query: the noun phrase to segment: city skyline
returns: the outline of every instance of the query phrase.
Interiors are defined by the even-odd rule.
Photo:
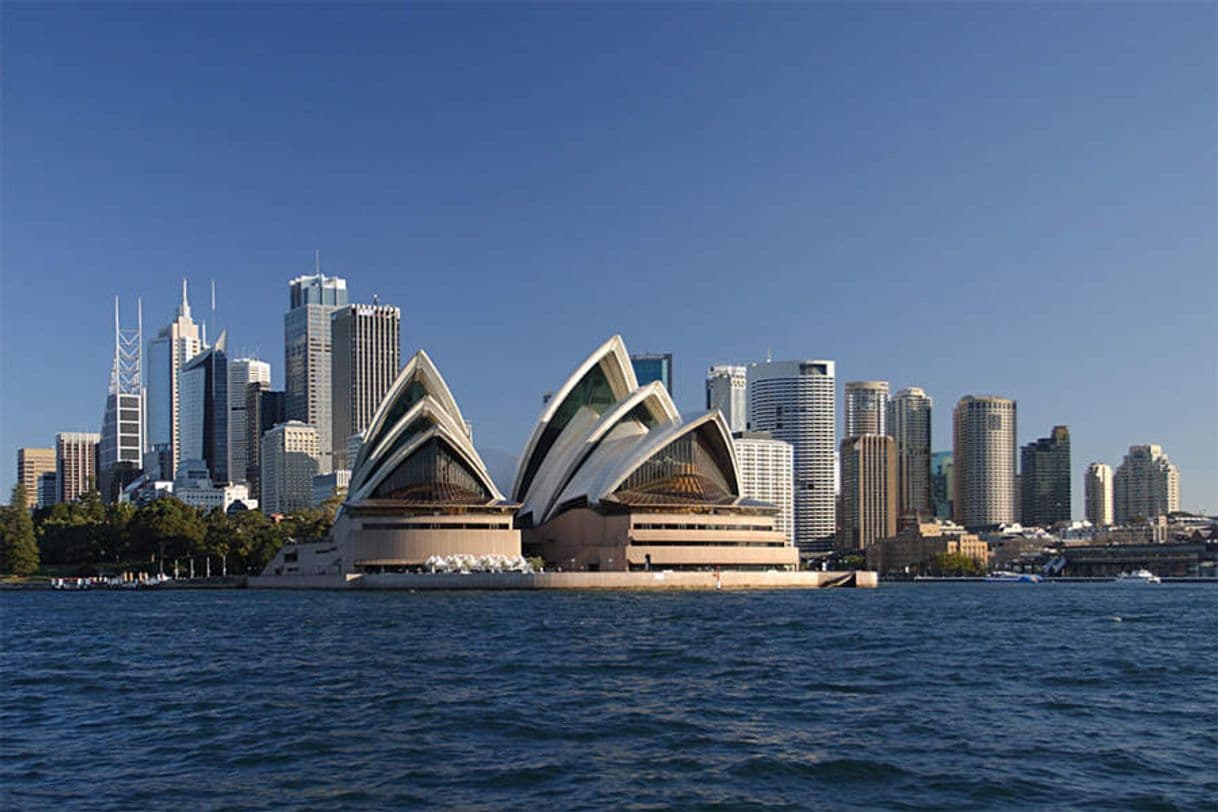
[[[685,412],[701,408],[706,368],[773,358],[835,359],[839,440],[844,380],[889,380],[893,391],[917,385],[935,400],[932,451],[951,450],[950,409],[963,394],[996,394],[1019,401],[1021,447],[1055,424],[1071,427],[1073,516],[1082,517],[1082,475],[1092,460],[1117,468],[1130,445],[1160,444],[1179,468],[1183,509],[1218,511],[1218,436],[1213,420],[1218,369],[1210,334],[1218,288],[1214,272],[1214,80],[1203,9],[773,9],[740,18],[722,7],[689,17],[673,9],[491,12],[495,22],[556,41],[525,57],[490,39],[476,40],[503,69],[498,78],[447,71],[464,57],[459,34],[490,29],[455,10],[417,10],[407,32],[391,8],[359,12],[346,33],[327,30],[328,10],[296,31],[302,51],[275,34],[277,10],[162,9],[132,28],[129,10],[14,7],[6,11],[6,147],[0,365],[5,385],[0,486],[11,488],[18,447],[48,447],[58,432],[99,431],[112,359],[112,300],[143,298],[146,340],[170,320],[183,274],[196,291],[216,279],[219,326],[228,327],[234,357],[253,354],[272,363],[275,388],[282,388],[282,289],[291,278],[310,272],[319,246],[323,272],[350,280],[352,301],[380,300],[402,308],[402,357],[423,346],[437,358],[478,431],[478,447],[516,456],[538,412],[538,395],[605,334],[622,333],[630,345],[674,354],[674,399]],[[168,56],[185,25],[230,32],[216,74]],[[325,46],[357,35],[371,45],[385,94],[404,93],[402,109],[378,106],[383,94],[346,92],[362,75],[358,62]],[[809,313],[812,302],[866,295],[881,328],[854,331],[850,311]],[[609,276],[648,293],[617,309],[578,307]],[[757,92],[721,117],[698,98],[706,70],[731,93]],[[285,69],[254,77],[244,45],[264,41],[288,59]],[[768,47],[744,47],[755,64],[719,50],[742,18]],[[338,111],[369,126],[295,136],[320,118],[316,111]],[[665,47],[692,18],[689,47],[678,64],[664,63]],[[835,97],[830,77],[840,69],[859,84],[858,104]],[[609,37],[652,81],[598,54]],[[106,117],[110,111],[164,137],[147,144]],[[851,46],[873,32],[887,49],[851,57]],[[953,81],[945,68],[966,57],[978,79]],[[527,365],[499,363],[487,347],[507,347]],[[780,115],[780,98],[806,82],[799,104]],[[419,45],[410,57],[387,48],[391,35]],[[907,138],[876,136],[898,114]],[[919,37],[946,50],[940,57],[910,50]],[[431,124],[402,114],[412,103],[433,111]],[[523,94],[519,111],[495,103],[496,94]],[[1015,72],[1026,50],[1038,54],[1037,71]],[[621,145],[589,135],[588,125],[610,128]],[[1002,86],[1006,106],[992,106],[986,82]],[[556,99],[571,112],[559,119],[541,114]],[[446,103],[454,92],[472,94],[472,109]],[[17,391],[46,392],[45,402],[18,402]],[[337,85],[320,86],[318,52]],[[80,118],[72,128],[42,98]],[[245,87],[249,97],[219,95],[214,88]],[[562,64],[577,64],[577,79],[561,79]],[[64,66],[46,62],[57,51],[72,54]],[[505,135],[488,144],[476,125]],[[431,88],[406,76],[441,76]],[[642,19],[650,36],[628,39]],[[55,334],[42,327],[54,306]]]

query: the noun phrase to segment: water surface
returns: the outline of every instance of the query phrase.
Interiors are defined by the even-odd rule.
[[[0,658],[0,807],[10,808],[352,809],[438,805],[468,808],[655,808],[994,809],[1028,807],[1123,809],[1213,809],[1218,803],[1218,588],[1209,585],[884,585],[878,590],[681,593],[389,593],[197,591],[0,594],[4,638]]]

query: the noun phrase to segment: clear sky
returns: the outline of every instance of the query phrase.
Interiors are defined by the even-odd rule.
[[[1117,465],[1129,444],[1159,442],[1180,467],[1184,508],[1218,511],[1218,53],[1215,3],[564,6],[70,5],[3,5],[3,275],[0,279],[0,487],[12,487],[17,446],[49,446],[57,430],[99,430],[113,349],[112,296],[143,297],[146,338],[171,317],[183,275],[190,279],[196,313],[204,314],[212,278],[230,347],[259,353],[281,381],[288,278],[311,271],[316,247],[326,272],[347,277],[353,301],[380,300],[403,308],[403,353],[425,346],[444,372],[484,451],[519,454],[548,390],[605,337],[620,331],[632,351],[673,351],[678,405],[699,410],[708,364],[799,357],[836,359],[840,386],[852,378],[922,386],[935,398],[935,448],[950,448],[950,407],[967,392],[1017,398],[1021,445],[1064,423],[1072,430],[1076,516],[1081,514],[1082,472],[1092,459]]]

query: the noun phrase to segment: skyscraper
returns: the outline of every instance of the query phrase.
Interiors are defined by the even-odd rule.
[[[228,369],[226,353],[226,335],[222,332],[213,347],[191,359],[180,371],[182,412],[181,425],[181,461],[200,460],[205,462],[213,482],[222,483],[229,481],[228,428],[229,405],[228,390]]]
[[[934,452],[931,457],[931,481],[934,516],[938,518],[951,519],[954,514],[952,507],[952,497],[954,486],[954,467],[952,453],[948,451]]]
[[[747,369],[749,429],[769,432],[774,438],[790,443],[793,448],[794,485],[794,539],[802,553],[832,551],[836,530],[834,473],[835,433],[835,363],[827,360],[768,361],[750,364]]]
[[[1159,445],[1133,445],[1118,468],[1113,476],[1114,516],[1116,524],[1126,524],[1139,517],[1148,519],[1179,511],[1179,471],[1170,461]]]
[[[137,319],[135,328],[121,328],[119,309],[119,299],[115,297],[115,351],[100,435],[99,460],[100,473],[109,471],[121,463],[127,463],[132,471],[142,468],[146,443],[143,381],[142,376],[142,304],[137,301]],[[108,489],[103,489],[103,498],[109,496]]]
[[[319,261],[317,271],[313,276],[301,276],[290,281],[290,308],[284,317],[285,335],[285,390],[287,417],[314,426],[318,433],[320,473],[328,473],[332,468],[332,348],[331,317],[334,312],[348,303],[346,281],[338,277],[327,277],[321,274]]]
[[[19,448],[17,454],[17,480],[25,492],[25,507],[30,508],[37,507],[39,503],[38,490],[38,480],[41,475],[47,473],[54,473],[56,469],[56,450],[52,448]]]
[[[867,434],[887,434],[886,416],[889,391],[888,381],[852,381],[845,384],[845,437],[851,437]]]
[[[100,435],[95,433],[73,432],[56,434],[56,475],[58,490],[57,501],[64,502],[72,501],[85,491],[96,488],[96,464]]]
[[[1049,527],[1058,522],[1069,522],[1071,518],[1071,465],[1069,432],[1067,426],[1055,426],[1049,437],[1039,439],[1024,446],[1021,451],[1020,485],[1021,489],[1021,523],[1030,526]]]
[[[145,460],[145,468],[165,479],[172,479],[180,462],[181,424],[180,381],[179,374],[182,366],[201,351],[204,346],[199,327],[191,318],[191,312],[187,297],[187,282],[182,280],[182,297],[175,320],[160,330],[157,337],[149,345],[147,372],[147,433],[148,455]]]
[[[635,373],[638,384],[642,386],[653,381],[660,381],[672,396],[673,393],[672,380],[672,367],[673,357],[671,353],[645,353],[630,355],[630,361]]]
[[[400,309],[393,306],[375,304],[371,305],[348,305],[333,312],[331,325],[333,345],[332,380],[332,401],[333,409],[331,438],[334,463],[337,468],[349,468],[346,451],[348,440],[369,425],[381,400],[388,391],[397,375],[400,365]]]
[[[899,516],[913,514],[926,519],[935,514],[931,498],[931,416],[933,401],[920,387],[908,387],[901,389],[887,404],[887,428],[895,443],[897,461],[896,490]]]
[[[776,529],[783,533],[790,544],[794,544],[793,527],[793,450],[790,444],[773,438],[766,432],[747,432],[733,433],[733,445],[739,466],[741,496],[777,506],[779,510],[775,524]]]
[[[747,371],[744,366],[724,365],[714,365],[708,371],[706,382],[706,409],[718,409],[722,412],[729,427],[733,434],[745,431],[748,423],[747,406]]]
[[[53,470],[39,475],[37,482],[37,507],[42,508],[50,506],[56,503],[59,497],[58,480],[57,472]]]
[[[1111,526],[1114,522],[1113,487],[1113,471],[1109,465],[1099,462],[1093,462],[1088,466],[1085,476],[1085,499],[1086,519],[1096,526]]]
[[[897,535],[897,504],[895,483],[897,464],[895,441],[887,435],[864,434],[844,439],[840,445],[841,475],[841,506],[840,527],[835,548],[840,552],[851,552],[861,550],[874,541]]]
[[[297,421],[288,421],[272,428],[263,436],[260,448],[261,468],[261,490],[260,507],[265,514],[285,513],[312,506],[312,478],[318,473],[317,456],[319,449],[317,432],[314,427]]]
[[[228,432],[229,476],[234,481],[246,481],[246,472],[251,462],[246,427],[247,405],[246,390],[250,383],[264,383],[269,387],[271,380],[271,368],[268,362],[252,358],[238,358],[228,361],[228,382],[229,404]]]
[[[1010,399],[993,396],[969,396],[959,401],[953,414],[953,457],[954,467],[953,508],[955,520],[968,529],[1017,521],[1018,503],[1016,488],[1016,402]]]
[[[255,381],[247,384],[245,392],[246,408],[246,434],[245,441],[247,460],[245,477],[250,495],[260,495],[260,473],[261,469],[260,456],[261,438],[274,426],[286,421],[285,394],[282,390],[271,390],[269,382]]]

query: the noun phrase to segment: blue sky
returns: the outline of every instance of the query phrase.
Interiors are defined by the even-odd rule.
[[[923,386],[935,399],[935,447],[950,448],[950,407],[965,393],[997,393],[1018,399],[1021,444],[1064,422],[1072,429],[1076,515],[1081,515],[1082,472],[1092,459],[1116,465],[1131,443],[1160,442],[1181,470],[1184,507],[1218,511],[1218,66],[1214,4],[991,4],[566,6],[10,5],[3,7],[4,126],[0,323],[0,487],[12,487],[17,446],[50,444],[57,430],[98,430],[112,355],[112,296],[143,297],[146,336],[171,317],[181,276],[189,277],[199,313],[213,278],[230,346],[260,353],[282,383],[282,320],[289,277],[310,271],[318,247],[324,270],[347,277],[354,301],[379,297],[403,308],[403,352],[425,346],[447,377],[483,448],[519,453],[541,400],[604,337],[620,331],[633,351],[673,351],[678,405],[697,410],[708,364],[801,356],[837,360],[839,377]]]

